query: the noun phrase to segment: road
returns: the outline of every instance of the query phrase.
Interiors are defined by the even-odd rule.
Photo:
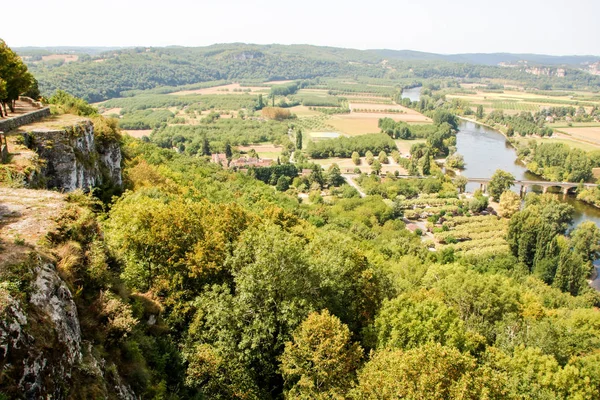
[[[354,187],[362,198],[366,197],[366,195],[362,190],[358,184],[352,179],[358,175],[346,174],[342,174],[342,176],[350,186]]]

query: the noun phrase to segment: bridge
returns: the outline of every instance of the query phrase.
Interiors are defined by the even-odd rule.
[[[534,186],[538,186],[542,188],[543,193],[547,192],[549,188],[559,188],[561,193],[566,195],[569,191],[577,188],[581,185],[587,189],[594,188],[598,186],[597,184],[588,183],[562,182],[541,181],[525,180],[514,180],[514,186],[520,186],[520,194],[523,195],[527,192],[528,188]],[[480,183],[480,188],[485,194],[491,178],[467,178],[468,182],[473,183]]]

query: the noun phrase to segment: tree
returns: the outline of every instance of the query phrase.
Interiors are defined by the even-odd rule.
[[[507,137],[511,137],[515,135],[514,134],[515,132],[513,127],[512,126],[508,126],[506,134]]]
[[[498,214],[503,217],[509,218],[513,215],[520,210],[521,200],[519,196],[515,193],[509,190],[504,191],[500,197]]]
[[[386,155],[385,151],[381,151],[378,156],[378,159],[381,164],[386,164],[390,161],[388,161],[387,153]]]
[[[514,183],[515,179],[514,175],[499,169],[494,172],[488,185],[488,192],[492,198],[498,201],[502,193],[510,188]]]
[[[232,151],[231,145],[228,139],[225,144],[225,153],[227,160],[231,160],[233,154]]]
[[[282,175],[277,180],[276,185],[276,189],[279,191],[283,192],[288,190],[290,185],[290,178],[286,176]]]
[[[328,310],[324,310],[320,313],[312,312],[307,318],[293,333],[293,340],[285,344],[285,349],[281,358],[281,369],[287,391],[287,398],[325,399],[344,398],[353,383],[356,369],[362,357],[362,350],[358,343],[352,343],[350,331],[337,317],[330,314]]]
[[[264,99],[262,94],[259,94],[258,97],[256,108],[256,110],[262,110],[265,106]]]
[[[360,156],[358,152],[354,151],[351,156],[352,160],[355,165],[360,165],[361,163]]]
[[[0,87],[0,91],[4,95],[0,100],[4,108],[4,114],[7,114],[6,105],[14,113],[14,103],[20,95],[30,89],[35,81],[32,74],[28,72],[27,67],[22,61],[20,57],[8,47],[4,41],[0,39]]]
[[[367,164],[372,165],[374,160],[374,156],[372,152],[371,151],[367,151],[365,154],[365,159],[367,163]]]
[[[455,185],[456,186],[460,193],[464,192],[468,183],[468,179],[465,177],[461,175],[458,176],[453,179],[454,186]]]
[[[575,228],[571,234],[571,241],[574,252],[581,255],[583,259],[590,263],[597,259],[600,251],[600,230],[594,222],[590,221],[583,221]]]
[[[578,295],[582,288],[586,286],[586,279],[589,274],[589,269],[581,255],[572,251],[569,239],[561,236],[557,237],[557,244],[559,249],[558,263],[553,281],[553,286],[564,292],[567,292],[574,296]]]
[[[377,159],[375,159],[372,164],[371,167],[372,171],[373,171],[378,175],[380,174],[382,167],[382,166],[379,160]]]
[[[206,134],[204,134],[202,140],[202,155],[206,156],[211,155],[211,151],[208,139],[207,138]]]
[[[358,373],[358,385],[352,392],[352,398],[363,399],[418,399],[427,400],[450,399],[505,399],[504,384],[498,384],[498,380],[502,375],[491,375],[476,369],[476,363],[474,358],[468,355],[462,354],[455,348],[443,346],[439,344],[431,343],[407,351],[383,349],[373,352],[369,361]]]
[[[302,149],[303,142],[302,134],[302,130],[300,129],[299,128],[296,134],[296,150],[301,151]]]
[[[345,181],[341,174],[341,172],[339,166],[335,163],[329,167],[327,174],[327,180],[330,186],[334,186],[337,187],[343,184]]]
[[[483,105],[478,105],[477,107],[476,116],[478,119],[482,119],[484,116],[484,110]]]

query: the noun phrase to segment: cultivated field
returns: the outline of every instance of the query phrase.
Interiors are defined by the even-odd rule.
[[[380,131],[378,124],[380,118],[391,118],[397,121],[403,121],[409,123],[428,123],[432,121],[423,115],[413,110],[405,114],[387,113],[357,113],[334,115],[326,122],[336,130],[340,131],[349,135],[358,135],[372,133],[379,133]]]
[[[338,165],[342,173],[354,173],[355,169],[359,168],[362,173],[371,173],[372,171],[371,166],[366,162],[365,157],[361,157],[361,164],[356,166],[350,158],[341,158],[333,157],[335,158],[319,159],[312,159],[311,161],[321,165],[326,170],[334,163]],[[401,175],[407,175],[407,171],[402,167],[395,163],[390,157],[390,164],[383,164],[382,167],[381,173],[389,173],[393,174],[396,170]]]
[[[210,94],[214,95],[237,94],[244,94],[261,93],[265,94],[269,92],[269,89],[264,87],[244,87],[237,83],[212,87],[193,90],[186,90],[170,93],[170,95],[178,95],[201,94],[207,95]]]
[[[277,146],[270,143],[264,143],[260,144],[256,144],[245,146],[238,146],[238,151],[246,153],[253,149],[258,153],[259,157],[266,158],[275,159],[280,156],[283,150],[281,146]]]
[[[63,60],[65,63],[74,62],[78,60],[78,55],[66,54],[51,54],[53,55],[42,56],[42,61],[46,62],[48,61],[59,60]]]
[[[572,139],[590,142],[600,145],[600,125],[595,127],[573,127],[563,128],[557,129],[557,131],[569,135]]]
[[[136,138],[140,138],[145,136],[149,136],[151,134],[152,130],[123,130],[121,131],[132,137]]]

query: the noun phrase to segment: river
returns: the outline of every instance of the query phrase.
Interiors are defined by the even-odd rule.
[[[459,131],[457,135],[457,152],[463,156],[465,161],[465,169],[461,172],[464,176],[475,178],[489,178],[498,168],[511,173],[518,179],[536,180],[541,182],[541,178],[528,172],[524,166],[516,162],[516,152],[503,135],[492,129],[470,122],[462,121],[459,125]],[[600,209],[589,205],[576,199],[575,195],[568,195],[556,194],[557,198],[573,206],[574,210],[573,227],[586,220],[590,220],[600,227]],[[595,260],[594,265],[598,276],[591,282],[591,286],[600,291],[600,260]],[[472,183],[467,185],[467,191],[475,191],[480,185]],[[541,187],[534,187],[529,189],[540,193]],[[518,191],[514,186],[513,190]]]
[[[408,89],[403,89],[402,93],[402,97],[404,98],[408,98],[412,101],[419,101],[422,87],[421,86]]]
[[[502,134],[492,129],[472,122],[462,121],[459,126],[459,131],[457,135],[457,152],[463,156],[466,164],[462,174],[468,177],[477,178],[489,178],[498,168],[511,173],[518,179],[536,180],[541,181],[540,177],[530,173],[523,165],[517,162],[517,156],[515,150]],[[557,198],[573,206],[574,210],[573,227],[586,220],[590,220],[600,227],[600,209],[577,200],[575,195],[564,196],[557,193]],[[402,97],[407,97],[412,101],[419,101],[422,86],[403,90]],[[594,262],[598,277],[590,284],[593,287],[600,291],[600,259]],[[472,191],[478,189],[478,184],[467,184],[467,190]],[[535,187],[528,189],[540,193],[542,188]],[[515,186],[514,191],[519,191]]]
[[[467,121],[462,121],[459,125],[459,131],[457,135],[457,152],[463,156],[465,161],[465,169],[461,172],[464,176],[475,178],[490,178],[497,169],[501,169],[514,175],[517,180],[526,179],[526,180],[543,181],[540,177],[528,172],[524,166],[516,161],[517,157],[516,152],[503,135],[492,129]],[[586,204],[576,199],[575,195],[564,196],[557,194],[557,198],[572,205],[575,209],[574,220],[574,226],[585,220],[590,220],[594,222],[600,227],[600,209]],[[473,191],[479,188],[478,184],[471,183],[467,185],[467,191]],[[542,188],[533,186],[530,190],[540,193]],[[512,189],[518,191],[517,186]]]

